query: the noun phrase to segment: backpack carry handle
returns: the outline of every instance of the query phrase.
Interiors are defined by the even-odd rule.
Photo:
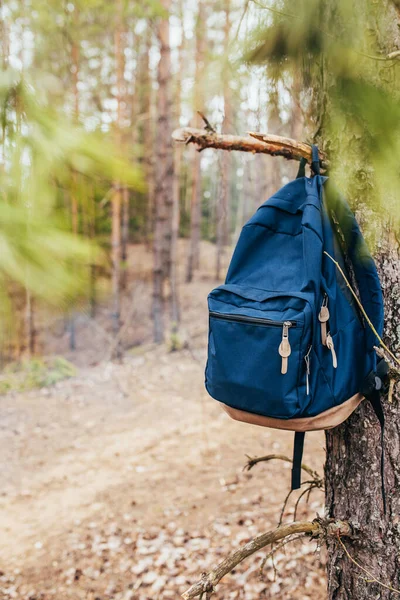
[[[317,146],[313,144],[312,147],[312,157],[311,168],[314,174],[319,175],[320,175],[320,161],[318,148]]]
[[[320,175],[320,163],[318,147],[316,145],[312,145],[311,168],[312,172],[316,175]],[[300,164],[296,178],[306,177],[305,168],[308,161],[303,156],[300,160]]]

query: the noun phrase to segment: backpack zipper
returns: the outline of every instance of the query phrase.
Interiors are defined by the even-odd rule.
[[[328,296],[325,292],[321,308],[319,313],[318,318],[321,324],[321,336],[322,344],[326,346],[327,344],[327,323],[329,319],[330,315],[328,307]]]
[[[306,394],[309,395],[310,391],[309,385],[310,369],[310,353],[312,348],[311,344],[304,358],[306,365]]]
[[[278,349],[279,353],[282,358],[281,369],[281,374],[286,374],[288,369],[288,358],[291,353],[291,348],[289,340],[289,330],[292,325],[292,321],[284,321],[282,328],[282,340]]]
[[[251,324],[268,326],[279,327],[283,327],[286,323],[290,323],[290,327],[296,327],[297,323],[296,321],[277,321],[265,318],[255,317],[250,317],[245,315],[237,314],[226,314],[213,311],[209,311],[209,317],[236,322],[241,322]]]
[[[333,366],[336,370],[337,366],[337,357],[332,336],[328,328],[328,323],[330,316],[328,305],[328,295],[324,292],[324,297],[318,318],[321,324],[321,338],[322,344],[326,346],[331,351],[332,357]]]
[[[333,367],[336,369],[338,365],[337,362],[337,357],[334,345],[333,339],[330,333],[330,331],[327,335],[326,345],[329,349],[331,351],[332,357]]]

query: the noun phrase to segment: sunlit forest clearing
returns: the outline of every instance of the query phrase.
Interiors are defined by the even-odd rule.
[[[1,491],[0,600],[160,600],[164,598],[314,600],[392,600],[400,594],[400,546],[399,308],[400,0],[369,3],[364,0],[302,0],[294,5],[288,0],[119,0],[17,1],[0,2],[0,406]],[[303,392],[311,420],[320,416],[316,403],[332,396],[332,415],[350,400],[355,405],[345,418],[309,431],[303,421],[291,429],[307,436],[303,463],[297,452],[302,488],[291,492],[293,432],[260,426],[231,420],[205,389],[206,352],[222,355],[210,344],[212,313],[216,319],[255,329],[258,340],[272,327],[278,341],[259,354],[241,345],[242,335],[228,329],[223,376],[250,375],[247,388],[236,382],[244,399],[253,382],[257,359],[269,393],[293,369],[297,402]],[[258,256],[247,274],[254,299],[236,291],[236,313],[221,314],[206,307],[210,291],[223,284],[243,227],[272,195],[266,210],[276,210],[273,226],[256,222],[256,228],[280,241]],[[306,218],[298,231],[293,224],[309,207],[319,213],[321,257],[301,235],[313,228]],[[315,306],[296,282],[303,267],[308,274],[316,266]],[[349,387],[369,362],[374,366],[352,396],[337,396],[333,383]],[[275,258],[268,282],[254,281],[255,265],[262,266]],[[347,229],[336,219],[345,195],[356,219],[347,215]],[[374,268],[359,285],[356,256]],[[331,182],[344,194],[334,207],[325,193]],[[381,332],[362,304],[378,308]],[[346,299],[350,321],[335,322]],[[358,245],[358,224],[370,248]],[[332,257],[326,251],[327,230],[332,234]],[[299,303],[312,307],[293,317]],[[268,318],[266,306],[272,301],[275,318]],[[256,246],[249,237],[247,257]],[[273,417],[250,409],[249,415]],[[294,409],[286,421],[297,421]],[[273,303],[286,297],[284,308]],[[378,378],[378,365],[388,367]]]

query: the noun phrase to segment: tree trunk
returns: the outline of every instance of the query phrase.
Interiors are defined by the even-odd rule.
[[[124,187],[122,191],[122,222],[121,245],[121,261],[123,268],[122,276],[121,281],[121,288],[125,289],[127,285],[128,250],[129,238],[130,205],[130,195],[128,187]]]
[[[174,180],[173,199],[172,216],[171,239],[170,283],[171,299],[171,323],[172,345],[178,341],[176,339],[178,334],[180,319],[179,290],[178,283],[178,240],[179,226],[180,204],[180,180],[182,157],[182,150],[179,146],[174,149]]]
[[[79,16],[77,8],[74,12],[73,20],[76,31],[73,32],[73,40],[71,49],[72,77],[72,84],[74,104],[74,119],[77,124],[80,116],[79,106],[79,91],[78,87],[79,79],[79,72],[80,50],[79,44],[76,40],[78,26]],[[79,211],[78,202],[78,174],[74,171],[72,174],[71,213],[72,232],[76,237],[78,234]],[[69,346],[71,351],[76,350],[76,337],[75,316],[73,308],[69,316]]]
[[[34,321],[34,301],[30,292],[27,288],[25,291],[25,328],[26,344],[25,344],[27,355],[28,357],[32,357],[35,353],[36,345],[36,333]]]
[[[201,221],[201,197],[202,193],[201,176],[201,154],[195,150],[193,154],[192,171],[191,204],[190,211],[191,216],[190,237],[187,268],[186,281],[191,282],[193,278],[194,270],[199,267],[200,255]],[[195,110],[204,111],[204,65],[206,46],[206,18],[207,20],[206,8],[204,0],[200,0],[198,6],[198,10],[196,26],[196,48],[195,63],[196,67],[195,78],[195,83],[193,92]],[[193,126],[202,124],[200,116],[197,113],[193,121]]]
[[[90,317],[95,319],[96,313],[97,296],[96,293],[96,279],[97,271],[95,259],[92,259],[90,263],[89,284],[89,303]],[[88,202],[88,231],[90,242],[94,245],[96,236],[96,204],[94,196],[94,190],[90,187]]]
[[[114,191],[111,204],[112,214],[111,249],[112,275],[112,298],[113,310],[112,314],[114,335],[118,336],[121,325],[121,215],[122,197],[123,191],[120,182],[116,181],[114,184]],[[117,146],[120,148],[122,143],[122,108],[124,89],[124,62],[122,38],[123,36],[123,0],[118,0],[117,5],[116,23],[114,35],[114,48],[116,72],[117,104],[117,112],[115,128],[115,138]],[[120,356],[121,350],[119,343],[115,350],[115,356]]]
[[[266,157],[267,184],[267,198],[273,195],[282,185],[282,178],[281,159],[270,158]],[[279,95],[277,89],[273,88],[269,95],[270,110],[268,116],[268,127],[270,132],[277,135],[282,135],[282,121],[279,108]]]
[[[380,427],[370,405],[366,402],[342,425],[326,433],[326,443],[327,457],[325,470],[326,488],[326,509],[328,516],[347,519],[360,531],[358,539],[347,542],[348,551],[354,559],[384,583],[400,588],[399,552],[400,544],[398,521],[400,501],[400,473],[399,450],[400,442],[399,393],[391,406],[386,402],[384,406],[386,422],[385,445],[385,478],[387,514],[383,513],[380,470]],[[388,599],[393,597],[390,591],[366,580],[358,568],[348,560],[341,547],[331,542],[329,546],[328,575],[328,591],[330,600],[369,600],[373,598]],[[381,249],[376,259],[384,291],[386,315],[386,340],[392,351],[396,353],[400,350],[400,332],[398,326],[398,311],[400,280],[400,249],[391,230],[387,227],[381,241]]]
[[[224,153],[221,158],[221,175],[220,190],[217,208],[216,249],[216,271],[215,276],[218,281],[220,279],[225,247],[229,242],[229,233],[230,229],[229,218],[230,181],[232,164],[232,158],[230,153]],[[224,110],[224,118],[222,128],[223,133],[230,133],[233,129],[233,116],[231,95],[231,91],[229,86],[230,80],[230,74],[228,66],[224,69],[223,82]],[[230,0],[225,0],[225,16],[224,39],[224,47],[228,49],[231,26],[230,13],[231,5]]]
[[[180,306],[179,301],[178,266],[178,246],[180,214],[181,176],[182,154],[182,148],[174,147],[173,201],[171,220],[170,272],[171,312],[171,347],[176,349],[179,345]],[[181,24],[181,30],[182,34],[181,43],[179,48],[178,67],[175,83],[175,110],[174,121],[178,126],[181,109],[182,79],[182,74],[184,62],[185,46],[184,17],[184,11],[183,0],[179,1],[179,16]]]
[[[154,139],[152,107],[152,83],[150,67],[150,59],[152,44],[152,27],[148,23],[144,35],[143,47],[140,45],[138,56],[138,65],[136,73],[135,95],[137,107],[137,116],[133,114],[132,121],[133,126],[135,126],[134,119],[136,120],[136,125],[134,133],[134,146],[137,144],[140,149],[140,154],[138,157],[138,163],[142,167],[147,187],[146,194],[147,205],[146,216],[144,226],[144,235],[146,243],[150,248],[153,233],[155,212],[154,203],[154,176],[153,171]]]
[[[160,19],[157,28],[157,34],[160,46],[160,57],[157,76],[158,82],[157,109],[157,132],[155,184],[155,221],[153,250],[154,254],[153,279],[153,303],[154,341],[158,343],[163,341],[164,337],[163,300],[164,282],[170,270],[171,221],[173,196],[173,151],[171,135],[172,111],[171,63],[169,16],[170,0],[164,0],[163,5],[168,15]]]
[[[396,391],[394,403],[383,402],[386,423],[385,432],[385,479],[387,510],[384,515],[381,488],[380,463],[381,450],[380,427],[369,403],[364,401],[357,411],[342,425],[326,433],[326,446],[327,454],[325,470],[326,510],[328,517],[349,519],[358,534],[356,539],[347,541],[346,548],[355,561],[365,568],[385,585],[400,589],[400,545],[399,522],[400,498],[400,463],[399,458],[400,436],[400,393]],[[319,91],[319,101],[323,97],[325,111],[321,116],[322,128],[319,133],[326,144],[334,143],[335,147],[343,149],[340,157],[342,169],[357,174],[357,185],[352,198],[353,207],[358,207],[357,215],[362,226],[367,233],[373,229],[377,240],[375,256],[384,294],[385,308],[385,340],[391,351],[398,355],[400,348],[400,330],[398,325],[400,278],[400,249],[396,233],[391,226],[390,215],[372,213],[371,209],[365,210],[365,203],[372,207],[371,199],[373,192],[368,174],[369,165],[362,162],[362,150],[363,136],[349,138],[345,124],[339,131],[334,130],[337,139],[326,139],[326,126],[330,112],[328,88],[330,84],[328,71],[324,68],[324,84]],[[349,559],[340,545],[331,540],[328,544],[328,600],[388,600],[399,596],[395,593],[375,583],[353,563]],[[392,23],[398,23],[399,19],[394,7],[384,3],[391,15],[388,29],[381,32],[388,51],[397,45],[399,40],[392,33]],[[386,68],[371,60],[372,77],[386,78]],[[334,12],[336,3],[329,2]]]

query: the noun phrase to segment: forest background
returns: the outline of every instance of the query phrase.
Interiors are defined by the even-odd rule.
[[[174,346],[183,343],[177,329],[184,306],[179,301],[180,274],[188,282],[196,278],[201,258],[200,240],[208,241],[216,247],[210,258],[216,280],[224,278],[222,264],[246,219],[276,189],[293,175],[295,167],[280,158],[274,160],[268,156],[229,154],[222,156],[208,149],[199,154],[193,147],[175,148],[171,136],[173,129],[183,125],[204,126],[199,110],[220,132],[244,133],[249,129],[305,138],[303,111],[307,109],[307,98],[301,98],[300,83],[275,77],[272,68],[244,66],[241,56],[242,43],[265,14],[252,2],[244,13],[243,2],[177,2],[165,7],[160,2],[103,2],[92,0],[80,3],[38,2],[11,2],[2,4],[2,163],[3,210],[12,227],[3,229],[2,287],[8,327],[3,328],[1,354],[3,365],[25,357],[52,354],[54,336],[62,339],[55,349],[73,360],[73,350],[86,348],[94,361],[102,357],[93,350],[93,334],[116,356],[123,350],[145,342],[167,339]],[[129,248],[142,243],[153,262],[152,278],[130,275]],[[178,260],[177,241],[185,246]]]

